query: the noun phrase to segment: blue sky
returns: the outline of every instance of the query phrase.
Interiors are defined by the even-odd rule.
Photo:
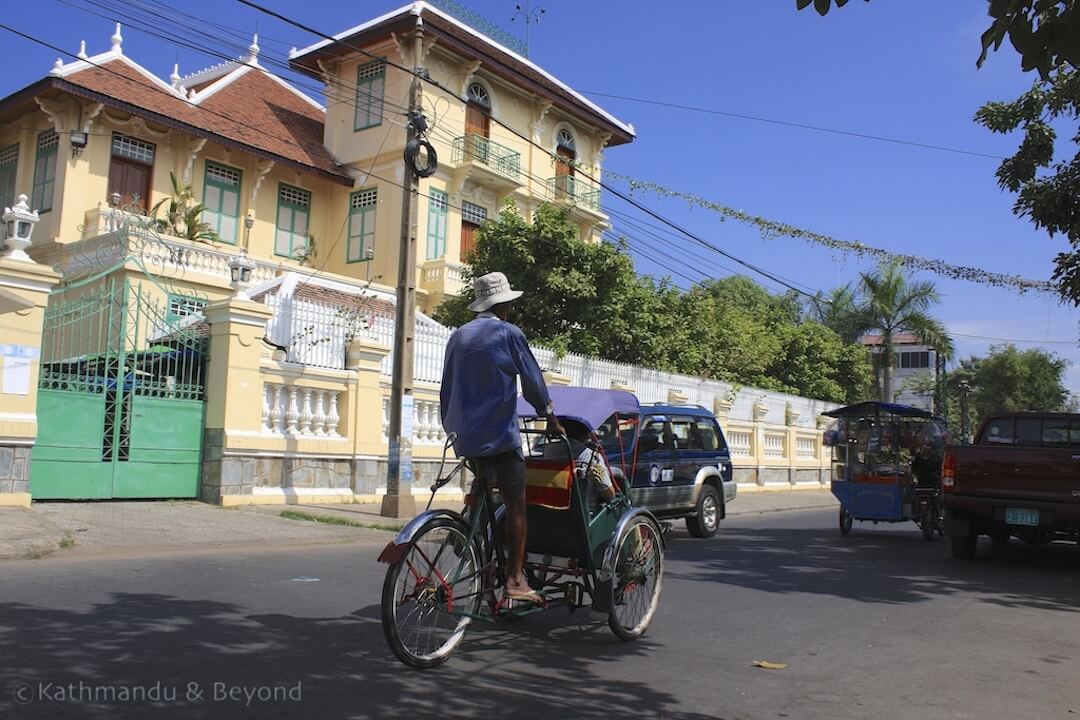
[[[1012,154],[1018,138],[992,135],[971,120],[976,109],[988,99],[1013,99],[1035,79],[1020,72],[1016,54],[1006,47],[977,71],[978,37],[987,24],[984,3],[929,0],[854,2],[823,19],[811,11],[795,12],[793,0],[738,2],[731,0],[589,2],[548,0],[541,23],[531,27],[530,58],[578,90],[671,102],[998,155]],[[995,185],[996,160],[911,147],[598,97],[596,102],[637,128],[637,141],[608,151],[605,167],[817,232],[906,253],[1035,278],[1049,278],[1053,256],[1067,247],[1064,238],[1052,239],[1011,214],[1013,198]],[[922,274],[936,283],[944,299],[936,312],[953,333],[1039,342],[1072,362],[1066,384],[1080,394],[1080,352],[1076,344],[1080,313],[1044,294],[1027,294]],[[789,238],[763,239],[754,231],[682,202],[638,194],[637,199],[739,257],[808,288],[827,289],[854,279],[869,263]],[[4,22],[75,53],[84,38],[90,54],[108,49],[111,24],[84,11],[116,15],[86,0],[43,0],[6,7]],[[259,27],[263,58],[282,60],[290,46],[306,46],[317,39],[229,0],[162,0],[156,6],[168,18],[167,5],[246,33]],[[404,4],[387,0],[290,2],[266,0],[272,8],[334,33]],[[150,36],[128,23],[123,32],[125,53],[165,78],[178,56],[183,74],[221,60]],[[4,37],[7,65],[0,83],[4,96],[44,76],[57,53],[13,37]],[[664,251],[684,258],[681,264],[665,261],[692,277],[725,277],[732,263],[695,248],[704,260],[683,255],[692,241],[669,238]],[[461,0],[473,10],[511,32],[524,34],[512,0]],[[983,354],[994,341],[955,337],[959,355]],[[638,270],[655,276],[671,273],[640,256]],[[616,218],[640,243],[660,242]],[[605,200],[614,212],[631,212],[622,202]],[[188,35],[180,40],[205,44],[206,40]]]

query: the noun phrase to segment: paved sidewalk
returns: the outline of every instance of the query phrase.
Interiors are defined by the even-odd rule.
[[[405,521],[380,516],[380,504],[244,506],[226,509],[193,501],[131,501],[123,502],[69,502],[35,503],[33,508],[0,508],[0,559],[38,558],[54,552],[65,556],[149,552],[352,543],[381,543]],[[827,490],[741,492],[728,510],[729,516],[836,506],[836,501]],[[462,502],[440,501],[433,506],[460,510]],[[426,498],[417,498],[418,513],[426,504]]]

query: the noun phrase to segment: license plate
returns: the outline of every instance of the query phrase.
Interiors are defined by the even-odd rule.
[[[1014,525],[1035,526],[1039,526],[1039,511],[1032,509],[1007,508],[1005,514],[1005,520],[1007,524]]]

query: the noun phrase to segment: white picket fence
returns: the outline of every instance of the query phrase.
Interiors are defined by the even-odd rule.
[[[814,427],[820,413],[838,406],[834,403],[749,387],[736,387],[724,382],[673,373],[569,353],[560,357],[550,349],[533,346],[533,351],[541,367],[568,377],[571,385],[606,389],[621,386],[632,388],[642,404],[674,402],[697,404],[715,412],[719,404],[730,404],[729,417],[762,421],[770,424]],[[354,314],[337,307],[294,298],[267,294],[266,301],[275,311],[276,337],[289,337],[287,356],[289,362],[331,369],[344,369],[347,339],[350,333],[357,333],[388,347],[393,347],[394,316],[370,313],[358,324]],[[445,348],[452,330],[421,314],[415,324],[414,380],[438,385],[441,379]],[[384,359],[381,370],[384,375],[391,375],[392,357],[391,353]],[[776,452],[767,439],[766,447],[772,452]]]

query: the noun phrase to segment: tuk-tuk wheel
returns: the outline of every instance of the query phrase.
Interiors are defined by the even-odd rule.
[[[839,528],[843,536],[849,535],[851,531],[853,523],[853,516],[842,507],[839,509]]]

